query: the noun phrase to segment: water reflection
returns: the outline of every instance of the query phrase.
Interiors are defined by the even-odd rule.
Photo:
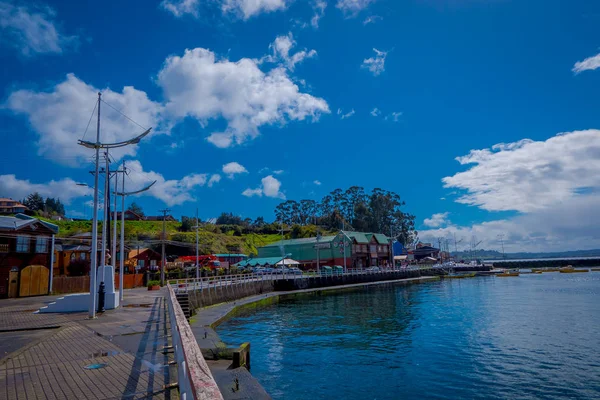
[[[225,343],[234,344],[249,340],[252,344],[253,373],[275,399],[328,398],[367,399],[431,398],[600,398],[600,338],[595,334],[600,322],[600,274],[574,278],[557,273],[525,276],[513,279],[482,278],[445,281],[421,285],[372,287],[364,290],[288,301],[230,321],[220,327],[219,332]]]

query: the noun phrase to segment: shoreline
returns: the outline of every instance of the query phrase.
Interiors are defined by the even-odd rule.
[[[191,318],[189,322],[196,341],[201,349],[215,349],[225,345],[216,331],[218,326],[229,319],[241,314],[276,304],[282,300],[306,296],[324,295],[359,290],[365,287],[377,285],[404,285],[424,283],[441,280],[438,276],[425,276],[385,281],[368,282],[327,287],[275,292],[271,292],[247,297],[231,302],[225,302],[197,309],[197,314]],[[271,398],[261,385],[245,367],[230,369],[231,360],[210,360],[206,360],[225,399],[240,399],[244,398],[267,399]],[[235,379],[239,381],[239,391],[234,391]]]

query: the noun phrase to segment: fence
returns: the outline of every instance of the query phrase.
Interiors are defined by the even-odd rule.
[[[203,356],[188,322],[177,300],[176,295],[171,285],[167,285],[168,293],[167,299],[172,341],[172,345],[175,351],[175,360],[177,364],[178,372],[178,387],[181,400],[193,400],[198,399],[209,400],[223,400],[222,395],[215,381]]]
[[[90,276],[79,276],[75,277],[71,276],[55,276],[53,279],[53,285],[52,289],[54,294],[61,294],[82,293],[89,292],[90,288]],[[124,274],[124,289],[129,289],[144,286],[144,274]],[[115,273],[115,288],[119,288],[119,275]]]

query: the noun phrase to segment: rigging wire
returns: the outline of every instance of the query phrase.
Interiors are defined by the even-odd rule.
[[[95,105],[89,120],[82,138],[81,140],[85,139],[85,137],[89,128],[90,124],[96,110],[98,103],[99,102],[95,102]]]
[[[146,130],[148,129],[139,124],[135,121],[123,113],[119,110],[108,103],[102,99],[101,100],[102,102],[111,108],[116,111],[124,117],[139,127],[144,130]]]

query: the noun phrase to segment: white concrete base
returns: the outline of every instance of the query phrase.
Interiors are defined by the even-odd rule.
[[[80,293],[67,295],[59,298],[54,302],[50,303],[46,306],[40,308],[39,313],[55,313],[78,312],[88,311],[90,304],[90,293]],[[114,277],[114,268],[111,266],[104,267],[105,277],[105,310],[116,309],[119,305],[119,293],[115,292]],[[97,276],[96,294],[97,293],[101,282],[103,268],[99,266]],[[95,309],[97,306],[97,294],[96,298]]]

